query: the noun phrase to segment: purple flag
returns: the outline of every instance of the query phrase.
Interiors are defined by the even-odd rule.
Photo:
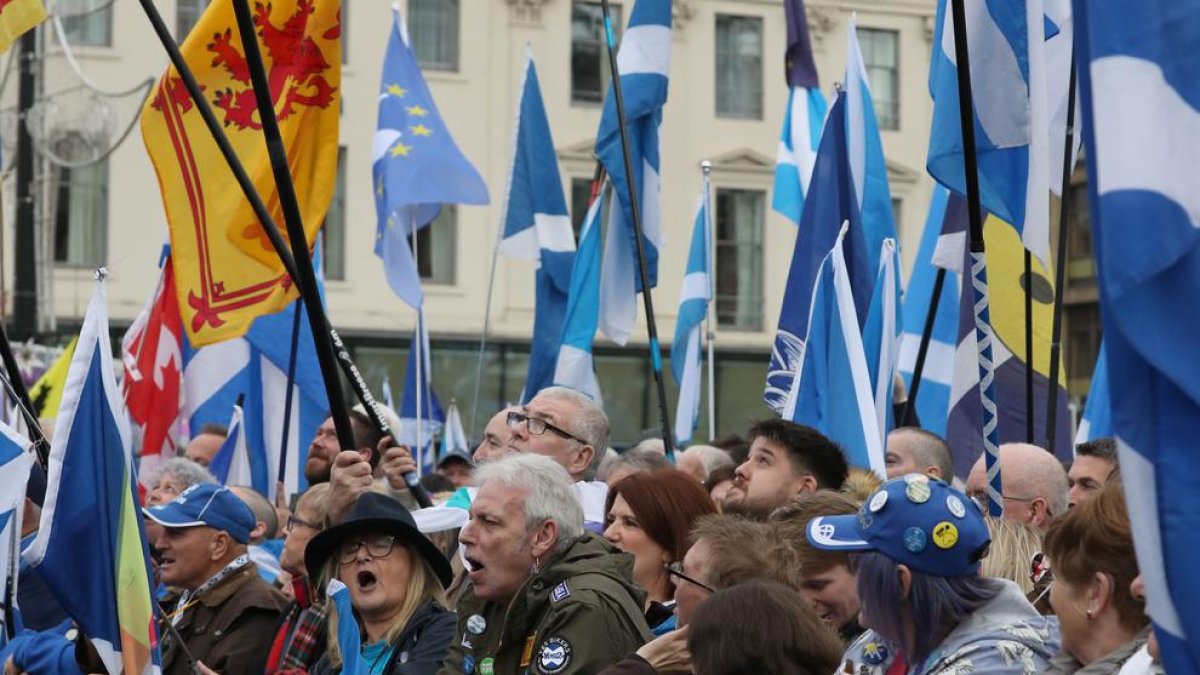
[[[785,53],[785,75],[789,87],[819,88],[819,82],[812,49],[803,0],[784,0],[787,25],[787,47]]]

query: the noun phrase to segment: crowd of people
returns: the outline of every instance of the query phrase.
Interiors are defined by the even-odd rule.
[[[744,434],[664,455],[661,443],[646,442],[621,454],[609,449],[609,421],[600,405],[572,390],[555,386],[490,418],[476,452],[442,458],[437,475],[424,477],[437,505],[418,510],[403,477],[418,467],[409,449],[380,436],[362,413],[353,414],[356,448],[340,448],[329,419],[313,439],[304,468],[309,487],[290,504],[240,486],[222,487],[207,470],[224,429],[202,429],[181,457],[165,461],[149,479],[143,512],[154,566],[163,673],[340,673],[352,663],[371,675],[696,673],[702,675],[844,673],[854,675],[1001,673],[1161,673],[1137,564],[1114,443],[1108,439],[1080,445],[1069,468],[1035,445],[1010,444],[1000,447],[1004,518],[986,517],[983,463],[957,473],[946,441],[920,428],[899,428],[886,439],[886,479],[848,465],[841,448],[814,429],[773,418],[753,424]],[[38,616],[3,651],[5,673],[100,673],[69,618],[37,587],[36,575],[21,573],[20,605]],[[339,639],[339,614],[327,592],[339,582],[347,588],[359,639],[352,646]],[[23,536],[36,530],[39,495],[31,482]]]

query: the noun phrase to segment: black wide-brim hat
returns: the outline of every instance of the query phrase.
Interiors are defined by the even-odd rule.
[[[407,544],[418,552],[437,576],[444,589],[451,584],[453,576],[450,564],[444,554],[423,534],[419,531],[411,514],[402,504],[390,497],[372,492],[368,492],[360,496],[346,520],[319,533],[308,544],[305,551],[305,563],[310,579],[317,580],[322,569],[346,539],[365,534],[385,534],[394,536],[397,542]]]

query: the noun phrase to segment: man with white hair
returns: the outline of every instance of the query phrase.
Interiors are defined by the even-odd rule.
[[[642,613],[645,594],[632,581],[633,559],[584,527],[582,510],[569,472],[557,461],[529,452],[482,465],[477,472],[478,492],[470,507],[470,519],[459,534],[471,584],[458,604],[458,630],[440,673],[595,673],[642,645],[652,636]]]
[[[1025,443],[1010,443],[999,446],[1004,518],[1030,524],[1044,533],[1055,518],[1064,515],[1068,506],[1068,480],[1066,472],[1057,459],[1045,449]],[[987,507],[985,456],[981,455],[972,468],[967,481],[967,493]]]
[[[681,471],[693,477],[702,484],[706,484],[710,475],[715,471],[724,467],[734,468],[736,465],[732,457],[725,451],[717,447],[709,445],[694,445],[676,454],[676,468]]]

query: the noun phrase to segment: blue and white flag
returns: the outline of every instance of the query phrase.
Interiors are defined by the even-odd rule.
[[[1049,153],[1062,154],[1061,145],[1054,151],[1049,146],[1049,105],[1047,100],[1045,62],[1045,15],[1043,0],[965,0],[965,5],[970,61],[980,193],[983,207],[1017,229],[1025,246],[1045,264],[1049,264]],[[961,194],[966,194],[965,170],[958,98],[955,46],[949,0],[939,0],[928,86],[934,102],[927,170],[938,182]]]
[[[825,126],[810,188],[796,239],[764,392],[764,401],[775,411],[782,412],[795,378],[800,376],[813,291],[820,266],[837,239],[843,223],[849,223],[842,249],[860,323],[864,323],[877,270],[870,267],[858,204],[854,191],[853,177],[848,158],[846,127],[846,98],[844,94],[838,96],[831,108],[829,122]]]
[[[394,396],[390,383],[390,379],[387,373],[385,371],[381,385],[381,390],[382,400],[385,406],[392,410],[396,410]]]
[[[651,288],[657,284],[658,250],[665,242],[660,213],[660,156],[659,129],[667,96],[671,41],[672,10],[670,0],[637,0],[632,9],[628,27],[623,36],[617,58],[624,104],[633,176],[627,176],[612,82],[606,96],[595,147],[596,155],[610,177],[620,208],[612,208],[603,264],[600,329],[617,344],[624,345],[632,333],[636,319],[636,293],[643,291],[637,262],[629,185],[632,180],[638,194],[648,274]],[[607,35],[613,35],[611,27],[606,27]]]
[[[820,90],[803,0],[784,0],[788,45],[785,54],[785,70],[789,92],[778,150],[772,201],[772,208],[798,225],[802,214],[804,196],[808,190],[827,109],[825,97]]]
[[[898,366],[899,352],[901,287],[899,253],[893,239],[885,239],[881,246],[879,270],[862,336],[869,380],[873,391],[874,407],[879,430],[883,438],[895,427],[893,408],[893,379]]]
[[[136,496],[130,427],[114,375],[104,281],[98,281],[86,313],[66,380],[49,459],[46,496],[36,537],[23,554],[94,647],[109,673],[149,674],[160,672],[160,655],[154,626],[148,551],[144,527]]]
[[[243,408],[236,403],[227,430],[226,439],[211,461],[209,469],[221,484],[231,486],[253,486],[253,480],[246,440]]]
[[[833,247],[822,260],[813,292],[806,349],[804,353],[803,376],[795,380],[784,411],[784,418],[814,427],[842,446],[851,465],[871,470],[880,476],[885,476],[883,441],[878,419],[843,246],[849,226],[843,226]]]
[[[585,218],[573,267],[567,312],[564,324],[563,337],[555,369],[554,384],[569,387],[586,394],[598,403],[602,403],[601,393],[594,369],[593,342],[598,325],[601,266],[601,232],[600,219],[605,199],[606,187],[592,202]]]
[[[8,580],[13,580],[12,600],[15,605],[17,598],[17,575],[20,551],[21,532],[27,484],[34,457],[30,450],[30,442],[6,424],[0,423],[0,588],[7,588]],[[15,616],[0,615],[4,627],[17,626]],[[0,629],[0,645],[6,640],[6,633]]]
[[[936,314],[917,399],[913,402],[921,427],[942,437],[945,433],[958,337],[959,273],[947,270],[936,310]],[[938,269],[933,262],[933,256],[950,202],[963,199],[950,193],[944,186],[935,184],[921,242],[903,298],[903,330],[900,343],[899,370],[910,392],[917,355],[930,305]]]
[[[334,604],[334,609],[337,619],[337,642],[342,658],[342,666],[340,671],[341,675],[368,675],[368,668],[364,663],[361,652],[362,639],[358,622],[354,612],[348,588],[340,580],[334,579],[327,584],[327,594]]]
[[[401,423],[397,441],[411,448],[417,454],[419,473],[423,476],[433,472],[436,466],[436,446],[433,442],[434,436],[441,432],[445,419],[444,411],[432,387],[431,360],[429,338],[423,310],[419,310],[417,325],[410,348],[400,412]]]
[[[393,17],[380,85],[377,130],[372,143],[373,185],[377,215],[376,255],[382,258],[389,284],[394,292],[413,308],[421,307],[423,299],[419,275],[408,238],[435,218],[443,203],[489,204],[487,188],[481,176],[456,145],[440,115],[414,55],[406,41],[402,19],[397,9],[393,7]]]
[[[471,459],[471,452],[463,426],[460,413],[456,403],[452,402],[446,413],[446,419],[441,444],[440,460],[452,454]]]
[[[1200,293],[1200,190],[1196,178],[1194,149],[1200,136],[1200,72],[1195,63],[1200,48],[1200,5],[1169,0],[1111,0],[1074,3],[1091,210],[1110,391],[1121,393],[1111,398],[1113,422],[1139,567],[1147,591],[1146,608],[1156,631],[1167,673],[1200,673],[1200,548],[1196,544],[1196,515],[1200,508],[1200,465],[1197,461],[1196,429],[1200,428],[1200,360],[1196,356],[1196,337],[1200,332],[1200,314],[1194,310]]]
[[[514,151],[507,190],[500,251],[513,257],[537,260],[535,317],[528,372],[521,401],[527,401],[542,389],[552,384],[564,323],[576,246],[550,129],[531,52],[527,52],[526,61],[517,114]]]
[[[702,386],[701,368],[702,350],[702,325],[706,318],[712,295],[712,287],[709,265],[710,260],[708,195],[707,186],[699,200],[683,284],[679,310],[671,353],[671,369],[679,388],[674,430],[676,445],[684,445],[690,442],[697,426]]]
[[[1113,433],[1112,402],[1109,387],[1108,368],[1104,345],[1102,341],[1092,377],[1083,414],[1077,429],[1075,441],[1076,445],[1101,438],[1110,437]]]

